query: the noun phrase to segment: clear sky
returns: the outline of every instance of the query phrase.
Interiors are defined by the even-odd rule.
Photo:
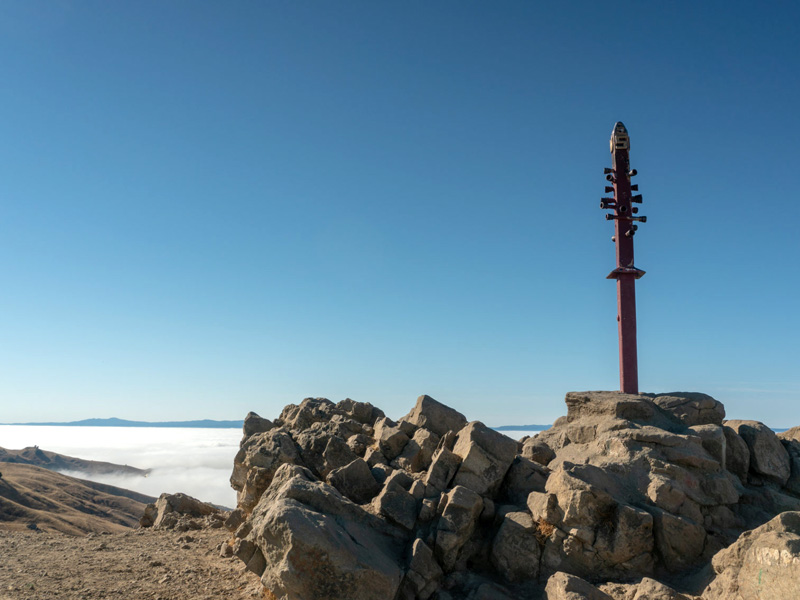
[[[4,1],[0,10],[0,422],[116,417],[147,420],[241,418],[250,410],[274,418],[285,404],[310,396],[369,401],[399,418],[424,392],[489,425],[547,423],[565,412],[563,396],[569,390],[619,389],[615,283],[604,278],[614,266],[613,228],[600,208],[611,128],[618,119],[627,125],[647,222],[636,237],[637,266],[648,272],[637,284],[641,391],[701,390],[723,401],[731,418],[755,418],[776,427],[800,424],[800,116],[800,5],[794,2],[406,2]]]

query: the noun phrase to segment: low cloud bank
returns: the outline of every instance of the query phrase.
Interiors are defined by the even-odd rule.
[[[0,446],[13,449],[37,445],[43,449],[84,459],[108,462],[151,470],[148,477],[113,475],[88,476],[83,473],[70,472],[65,474],[128,489],[156,497],[165,492],[170,493],[183,492],[204,501],[232,508],[236,506],[236,496],[229,483],[233,462],[242,433],[237,429],[136,428],[102,427],[18,426],[0,426]]]

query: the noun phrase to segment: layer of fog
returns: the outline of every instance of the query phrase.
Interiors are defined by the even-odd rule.
[[[231,508],[236,506],[236,496],[229,483],[233,462],[242,434],[240,429],[158,428],[32,426],[0,426],[0,446],[11,450],[37,445],[42,449],[88,460],[102,461],[152,470],[147,477],[120,475],[91,475],[73,472],[65,473],[72,476],[108,484],[156,497],[163,493],[183,492],[204,501]],[[518,440],[526,435],[535,435],[539,431],[505,431],[506,435]]]
[[[0,446],[10,449],[17,449],[37,445],[42,449],[88,460],[102,461],[152,470],[148,476],[99,475],[89,476],[83,473],[66,473],[73,476],[113,485],[156,497],[163,493],[183,492],[207,502],[229,507],[236,507],[236,496],[229,483],[233,462],[242,434],[238,429],[88,427],[31,426],[0,426]]]

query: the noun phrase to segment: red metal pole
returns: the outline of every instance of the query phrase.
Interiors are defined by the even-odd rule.
[[[635,267],[633,238],[638,227],[636,222],[646,222],[646,217],[635,216],[639,209],[632,204],[641,202],[641,195],[632,196],[632,191],[638,191],[638,186],[631,186],[631,178],[637,172],[630,169],[629,158],[630,143],[626,127],[620,122],[616,122],[611,138],[612,169],[606,169],[607,179],[613,183],[613,187],[606,187],[607,192],[613,191],[615,198],[604,198],[601,202],[601,208],[614,210],[614,214],[607,214],[606,218],[615,222],[616,268],[607,277],[617,281],[619,350],[620,370],[620,391],[627,393],[638,394],[638,377],[636,323],[635,282],[646,273]]]

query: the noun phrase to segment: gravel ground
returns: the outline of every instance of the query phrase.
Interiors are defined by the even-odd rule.
[[[231,537],[225,529],[209,529],[185,532],[162,530],[138,529],[120,533],[77,536],[42,532],[0,531],[0,600],[34,599],[83,600],[102,598],[140,600],[248,600],[264,598],[258,578],[244,569],[243,564],[234,558],[221,558],[219,551],[220,545]]]

